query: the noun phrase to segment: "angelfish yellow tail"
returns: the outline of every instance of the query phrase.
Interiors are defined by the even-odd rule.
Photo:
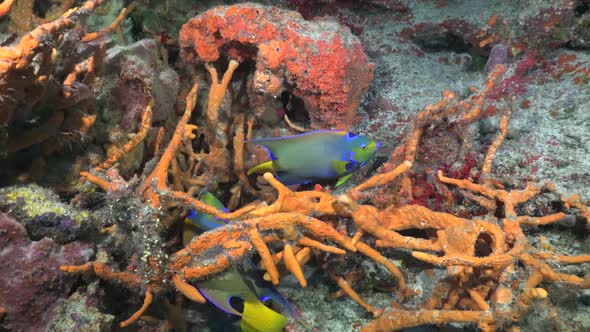
[[[241,328],[242,332],[281,332],[283,328],[287,325],[288,321],[286,317],[265,306],[261,301],[244,301],[244,309],[241,321]]]
[[[250,175],[254,173],[262,174],[266,172],[269,172],[274,173],[275,171],[273,162],[272,160],[260,164],[254,167],[253,167],[247,171],[247,175]]]

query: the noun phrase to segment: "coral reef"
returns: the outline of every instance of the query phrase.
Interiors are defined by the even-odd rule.
[[[0,273],[0,307],[4,308],[6,314],[0,323],[0,328],[13,331],[38,330],[45,330],[55,314],[55,310],[67,297],[77,279],[60,271],[59,266],[65,264],[78,264],[86,262],[94,253],[91,244],[75,242],[62,246],[47,238],[31,242],[24,227],[5,213],[0,213],[0,242],[2,246],[0,257],[0,263],[3,267]]]
[[[252,94],[263,94],[269,97],[275,97],[286,91],[302,100],[311,119],[311,127],[316,128],[344,128],[351,125],[361,97],[365,93],[372,78],[374,65],[369,62],[363,51],[359,40],[345,28],[335,22],[323,21],[306,21],[298,13],[252,4],[244,4],[212,9],[190,20],[180,31],[179,40],[183,59],[188,62],[212,62],[218,60],[222,55],[240,61],[252,59],[257,63],[250,88]]]
[[[349,284],[347,275],[332,275],[341,290],[378,318],[366,327],[366,331],[396,330],[430,323],[471,322],[486,330],[504,329],[518,322],[529,312],[534,301],[547,298],[547,291],[537,286],[543,282],[564,282],[583,288],[590,287],[590,279],[556,271],[547,261],[577,264],[589,262],[589,255],[571,256],[540,250],[530,245],[521,227],[547,225],[564,219],[568,216],[561,212],[539,217],[517,214],[515,207],[530,200],[544,190],[552,190],[553,186],[539,187],[529,184],[525,190],[507,190],[490,176],[494,157],[505,136],[512,109],[508,104],[500,121],[500,133],[491,145],[482,163],[480,183],[445,177],[439,170],[438,177],[441,184],[450,184],[466,190],[463,194],[489,210],[488,216],[470,220],[448,213],[436,212],[419,205],[392,205],[381,210],[369,205],[356,203],[363,198],[362,191],[383,186],[401,177],[401,193],[411,194],[411,179],[408,175],[415,159],[424,131],[442,118],[453,117],[459,122],[470,123],[488,115],[482,112],[485,99],[506,69],[501,65],[491,74],[485,89],[466,100],[458,100],[452,92],[446,91],[438,103],[428,106],[418,117],[403,147],[404,162],[390,169],[396,161],[398,152],[394,153],[381,174],[373,176],[347,193],[337,197],[322,191],[293,192],[268,173],[263,176],[279,194],[271,205],[250,204],[232,213],[224,213],[195,199],[183,192],[170,190],[166,181],[170,160],[177,152],[182,140],[190,139],[192,129],[186,129],[196,92],[196,84],[187,98],[187,107],[171,141],[153,171],[138,188],[154,208],[166,201],[178,202],[199,211],[234,221],[228,225],[201,235],[171,257],[168,267],[164,268],[160,257],[147,256],[145,262],[150,270],[143,306],[120,326],[126,326],[138,319],[152,302],[153,296],[165,290],[165,280],[171,280],[177,290],[195,302],[206,301],[190,283],[225,270],[256,250],[269,280],[278,285],[280,275],[276,264],[284,264],[286,270],[293,274],[302,288],[308,285],[300,264],[307,262],[310,249],[341,255],[357,251],[385,267],[397,280],[397,299],[402,302],[416,291],[407,285],[403,273],[390,261],[360,239],[368,233],[377,238],[376,246],[410,250],[414,258],[433,264],[447,267],[448,274],[436,287],[438,296],[421,304],[420,308],[385,310],[376,308],[362,299]],[[93,272],[102,278],[119,281],[127,287],[141,288],[141,276],[125,272],[115,272],[102,263],[95,262],[79,266],[63,266],[62,270],[74,273]],[[345,236],[317,217],[328,220],[332,217],[349,218],[358,228],[353,237]],[[109,192],[115,193],[128,187],[119,180],[110,182],[89,173],[85,177]],[[427,239],[403,235],[399,231],[410,230],[434,230],[437,234]],[[587,209],[576,198],[563,199],[564,204],[576,206],[582,215],[587,213]],[[278,242],[283,242],[274,259],[268,243],[272,243],[276,251]],[[297,258],[293,247],[298,247],[302,257]],[[343,249],[319,241],[338,243]],[[452,203],[453,196],[447,190],[448,198]],[[514,261],[520,261],[523,266],[518,268]]]
[[[496,5],[476,2],[324,1],[270,1],[275,7],[251,3],[221,5],[183,1],[108,1],[59,1],[33,6],[33,1],[0,2],[0,86],[0,176],[0,208],[0,265],[15,267],[0,272],[0,330],[233,330],[233,320],[216,310],[196,287],[199,281],[213,278],[246,260],[255,262],[266,280],[279,287],[302,313],[304,322],[293,322],[286,330],[392,331],[431,326],[500,331],[534,330],[565,331],[589,329],[590,249],[590,205],[588,201],[587,121],[589,60],[585,33],[590,11],[585,1]],[[251,137],[287,135],[310,128],[346,128],[382,141],[380,154],[343,186],[334,189],[331,181],[287,188],[271,174],[247,177],[246,169],[260,160],[262,152],[247,148]],[[229,223],[183,242],[183,224],[189,210],[210,214]],[[195,198],[204,190],[215,194],[231,212],[224,212]]]

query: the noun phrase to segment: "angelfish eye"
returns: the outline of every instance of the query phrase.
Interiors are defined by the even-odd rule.
[[[361,150],[362,149],[365,149],[367,147],[366,144],[365,145],[364,143],[360,145]]]

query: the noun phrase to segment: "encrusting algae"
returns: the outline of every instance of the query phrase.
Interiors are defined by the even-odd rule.
[[[239,107],[231,84],[232,78],[241,77],[239,60],[245,60],[251,53],[224,63],[202,62],[211,82],[202,121],[195,120],[199,106],[197,97],[204,78],[193,72],[191,86],[181,93],[185,107],[171,134],[153,121],[154,99],[146,100],[137,133],[105,160],[80,173],[83,180],[104,191],[107,204],[125,202],[129,220],[106,226],[99,231],[102,236],[127,242],[134,250],[122,265],[106,258],[79,265],[63,265],[59,269],[70,274],[92,274],[143,296],[143,302],[135,312],[117,325],[122,328],[144,321],[172,328],[182,325],[170,313],[155,317],[149,308],[157,301],[168,304],[169,291],[174,290],[194,302],[205,303],[212,300],[207,291],[218,279],[236,271],[237,266],[251,263],[263,271],[264,279],[277,286],[286,275],[292,275],[302,289],[311,282],[304,272],[305,265],[313,259],[340,290],[334,296],[348,295],[375,318],[362,331],[391,331],[431,324],[463,323],[487,331],[517,330],[521,320],[551,295],[548,290],[551,283],[563,283],[575,288],[590,288],[590,276],[564,272],[563,266],[590,263],[590,254],[568,255],[530,240],[525,233],[531,228],[559,223],[573,214],[589,223],[590,209],[578,196],[562,197],[551,183],[537,185],[530,183],[519,189],[504,185],[492,176],[494,159],[507,135],[510,118],[514,111],[513,98],[495,104],[502,107],[497,133],[481,162],[478,180],[458,179],[438,169],[435,180],[449,206],[453,206],[460,195],[480,206],[482,213],[470,215],[435,210],[419,204],[411,204],[419,153],[426,133],[438,130],[442,122],[465,126],[496,114],[484,110],[490,94],[501,82],[507,68],[500,64],[489,74],[481,91],[473,88],[469,97],[462,99],[446,89],[439,101],[425,107],[412,122],[402,141],[378,172],[337,196],[319,185],[312,190],[298,190],[289,186],[319,179],[347,178],[362,165],[370,164],[379,143],[369,140],[363,144],[372,148],[366,158],[359,158],[357,148],[345,149],[347,160],[338,160],[341,167],[334,176],[316,177],[298,174],[284,184],[281,177],[293,169],[253,168],[262,173],[257,187],[248,166],[246,145],[249,141],[264,145],[268,140],[253,140],[257,116]],[[56,36],[75,23],[75,17],[86,13],[103,2],[95,0],[66,11],[54,21],[40,26],[24,37],[16,47],[0,49],[0,69],[3,73],[18,72],[40,54],[50,59],[52,51],[41,46],[42,35]],[[374,306],[355,290],[355,283],[364,276],[356,267],[339,269],[334,266],[352,256],[361,257],[383,267],[391,276],[392,304],[384,308]],[[408,259],[423,262],[426,270],[437,267],[445,271],[445,278],[437,278],[432,297],[419,303],[411,302],[421,294],[405,267],[382,253],[391,251],[409,253]],[[266,307],[257,296],[246,292],[242,328],[247,331],[281,330],[287,323],[286,317]],[[118,161],[151,136],[155,134],[142,171],[130,176],[119,174]],[[564,208],[545,215],[525,215],[520,206],[548,193],[558,196]],[[100,61],[101,50],[72,70],[63,83],[64,89],[80,80],[94,80],[94,61]],[[178,227],[188,214],[194,224],[204,225],[194,214],[206,215],[213,226],[183,243]],[[23,133],[19,142],[5,144],[8,152],[15,152],[46,140],[45,133]],[[121,13],[121,17],[103,32],[84,34],[79,42],[86,43],[116,30],[116,26],[135,5],[134,1]],[[227,17],[239,12],[246,15],[259,5],[243,4],[225,7]],[[0,115],[1,123],[11,123],[18,105],[11,103]],[[221,201],[195,197],[206,190],[222,194],[228,210],[224,210]],[[193,35],[200,38],[204,28],[193,20],[183,28],[182,38],[189,38],[191,28],[201,29]],[[273,316],[272,323],[265,325],[251,318],[252,310]],[[178,233],[168,244],[160,239],[159,232]],[[46,79],[38,75],[20,79],[33,85]],[[351,140],[364,138],[343,131],[331,132]],[[65,112],[56,109],[56,128],[62,125]],[[0,5],[0,17],[10,10],[10,0]],[[0,190],[10,200],[18,200],[17,192]],[[228,65],[220,81],[216,67]],[[86,126],[93,127],[92,114],[85,114]],[[281,158],[276,146],[268,146],[274,157]],[[71,218],[83,220],[89,218],[85,211]],[[310,138],[317,132],[302,134]],[[185,57],[190,47],[184,44]],[[30,204],[22,208],[29,212]]]

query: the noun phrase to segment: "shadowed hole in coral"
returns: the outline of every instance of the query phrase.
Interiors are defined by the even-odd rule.
[[[37,0],[39,1],[34,1],[33,9],[33,13],[37,16],[42,18],[46,18],[47,12],[51,9],[52,5],[52,1],[47,1]]]
[[[497,218],[501,219],[505,218],[504,203],[498,200],[496,200],[496,209],[494,212],[494,216]]]
[[[432,228],[429,228],[425,229],[408,229],[399,231],[397,232],[403,236],[406,236],[423,239],[431,239],[436,238],[436,230]]]
[[[241,43],[237,41],[231,41],[223,46],[225,51],[221,53],[226,54],[238,54],[242,57],[248,59],[255,59],[258,52],[258,48],[253,44],[249,44]],[[220,39],[217,36],[218,32],[216,32],[216,39]],[[229,52],[227,51],[232,50]]]
[[[471,46],[464,38],[450,31],[431,31],[427,32],[419,32],[412,36],[411,40],[421,48],[424,52],[434,52],[451,51],[459,53],[464,53],[468,52]]]
[[[373,159],[373,163],[368,167],[367,174],[371,174],[375,173],[378,169],[380,167],[387,161],[389,160],[389,156],[381,155],[376,155]]]
[[[311,117],[308,111],[305,107],[304,103],[302,99],[293,95],[288,91],[283,91],[280,97],[281,103],[287,115],[292,122],[305,128],[311,124]]]
[[[205,142],[205,138],[204,134],[200,134],[197,138],[192,140],[192,144],[193,150],[195,153],[199,153],[202,151],[205,153],[209,153],[209,147],[207,143]]]
[[[573,9],[574,16],[576,17],[580,17],[586,13],[590,10],[590,2],[586,0],[587,1],[582,0],[578,0],[575,5]]]
[[[119,317],[114,321],[122,321],[128,318],[133,313],[132,310],[136,308],[137,304],[141,305],[142,298],[141,300],[137,294],[121,286],[108,281],[99,280],[99,285],[96,296],[103,299],[97,301],[99,310],[104,313],[108,313]]]
[[[487,58],[478,53],[473,45],[462,36],[451,31],[443,30],[433,30],[431,31],[416,32],[414,35],[410,36],[410,40],[418,46],[423,51],[427,53],[437,53],[444,52],[469,54],[471,57],[471,62],[467,67],[467,71],[480,71],[484,68]]]
[[[494,242],[494,238],[488,233],[483,232],[479,234],[476,240],[474,245],[475,249],[475,257],[486,257],[490,255],[491,255]]]

